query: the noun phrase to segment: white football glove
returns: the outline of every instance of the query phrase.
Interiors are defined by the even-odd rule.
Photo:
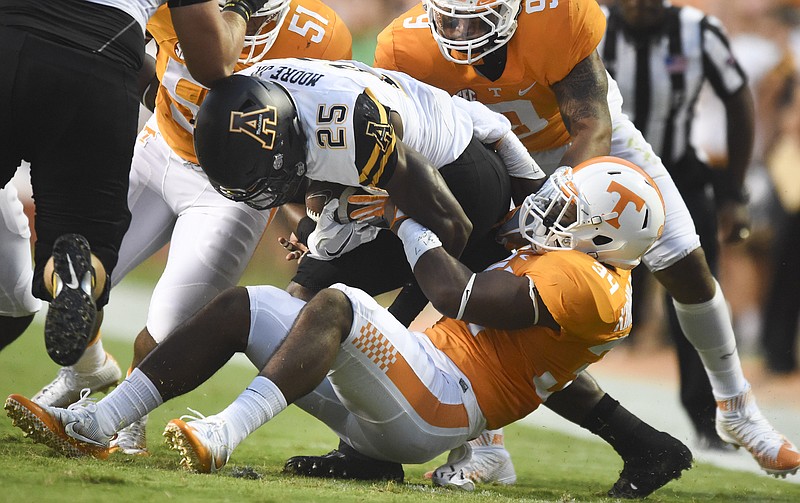
[[[376,238],[381,229],[364,222],[351,221],[343,224],[336,222],[335,217],[340,203],[338,199],[333,199],[326,204],[321,213],[315,229],[308,237],[308,249],[312,257],[325,261],[334,259],[364,243],[370,242]]]

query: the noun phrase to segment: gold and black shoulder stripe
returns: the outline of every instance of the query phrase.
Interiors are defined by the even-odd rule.
[[[356,151],[355,162],[359,172],[359,181],[362,185],[384,187],[393,174],[397,160],[396,144],[397,140],[395,131],[390,121],[390,108],[380,103],[368,88],[356,98],[353,120],[355,131],[355,145]]]

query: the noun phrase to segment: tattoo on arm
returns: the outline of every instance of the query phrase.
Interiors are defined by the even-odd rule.
[[[564,79],[551,86],[556,95],[563,121],[569,133],[575,135],[574,126],[584,119],[601,119],[608,116],[607,92],[608,84],[605,68],[596,51],[576,65]]]

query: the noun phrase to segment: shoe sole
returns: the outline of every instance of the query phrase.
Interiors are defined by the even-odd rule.
[[[77,234],[68,234],[57,238],[53,248],[54,268],[62,282],[63,288],[50,304],[45,324],[45,342],[47,351],[52,360],[61,366],[70,366],[77,362],[84,352],[92,335],[97,316],[97,310],[93,299],[79,287],[71,288],[66,285],[65,279],[69,278],[73,281],[84,277],[87,272],[91,271],[91,254],[88,240]]]
[[[390,468],[381,471],[382,461],[375,460],[369,461],[351,459],[349,455],[345,455],[338,448],[322,456],[295,456],[287,460],[284,465],[283,472],[291,475],[318,478],[349,480],[374,481],[402,483],[404,479],[404,473],[400,464],[398,473]]]
[[[649,480],[638,481],[635,485],[630,474],[625,475],[625,470],[620,473],[620,477],[606,494],[610,497],[621,499],[642,499],[662,488],[667,484],[682,477],[684,471],[691,469],[694,463],[693,456],[690,450],[682,443],[678,446],[674,446],[669,454],[663,453],[670,458],[646,464]],[[624,483],[618,487],[620,481]]]
[[[105,460],[108,456],[108,450],[104,448],[89,446],[69,437],[55,420],[35,403],[20,395],[11,395],[6,400],[4,408],[11,419],[13,425],[21,429],[26,437],[31,438],[34,442],[42,444],[67,457],[80,457],[91,456]]]
[[[179,419],[174,419],[169,422],[164,431],[165,442],[169,449],[177,451],[181,457],[180,466],[188,470],[199,473],[212,473],[220,470],[224,465],[217,467],[208,449],[200,442],[187,424],[183,421]]]

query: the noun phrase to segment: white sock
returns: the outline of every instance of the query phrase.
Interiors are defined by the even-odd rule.
[[[163,400],[154,383],[142,372],[136,367],[128,377],[103,399],[97,403],[96,419],[103,433],[112,434],[138,420],[162,404]]]
[[[736,347],[736,343],[728,307],[720,286],[715,280],[715,295],[711,300],[698,304],[683,304],[673,301],[681,328],[687,338],[697,350],[707,372],[716,399],[721,400],[743,393],[747,386]]]
[[[225,409],[216,415],[227,423],[231,450],[259,427],[271,419],[286,408],[287,404],[284,396],[280,389],[268,378],[258,375],[243,392]]]
[[[106,355],[101,340],[98,339],[94,344],[87,347],[80,359],[72,366],[73,370],[79,374],[90,374],[102,367],[106,360]]]
[[[499,447],[504,448],[504,439],[503,428],[493,430],[484,430],[481,435],[474,439],[468,442],[474,447]]]

